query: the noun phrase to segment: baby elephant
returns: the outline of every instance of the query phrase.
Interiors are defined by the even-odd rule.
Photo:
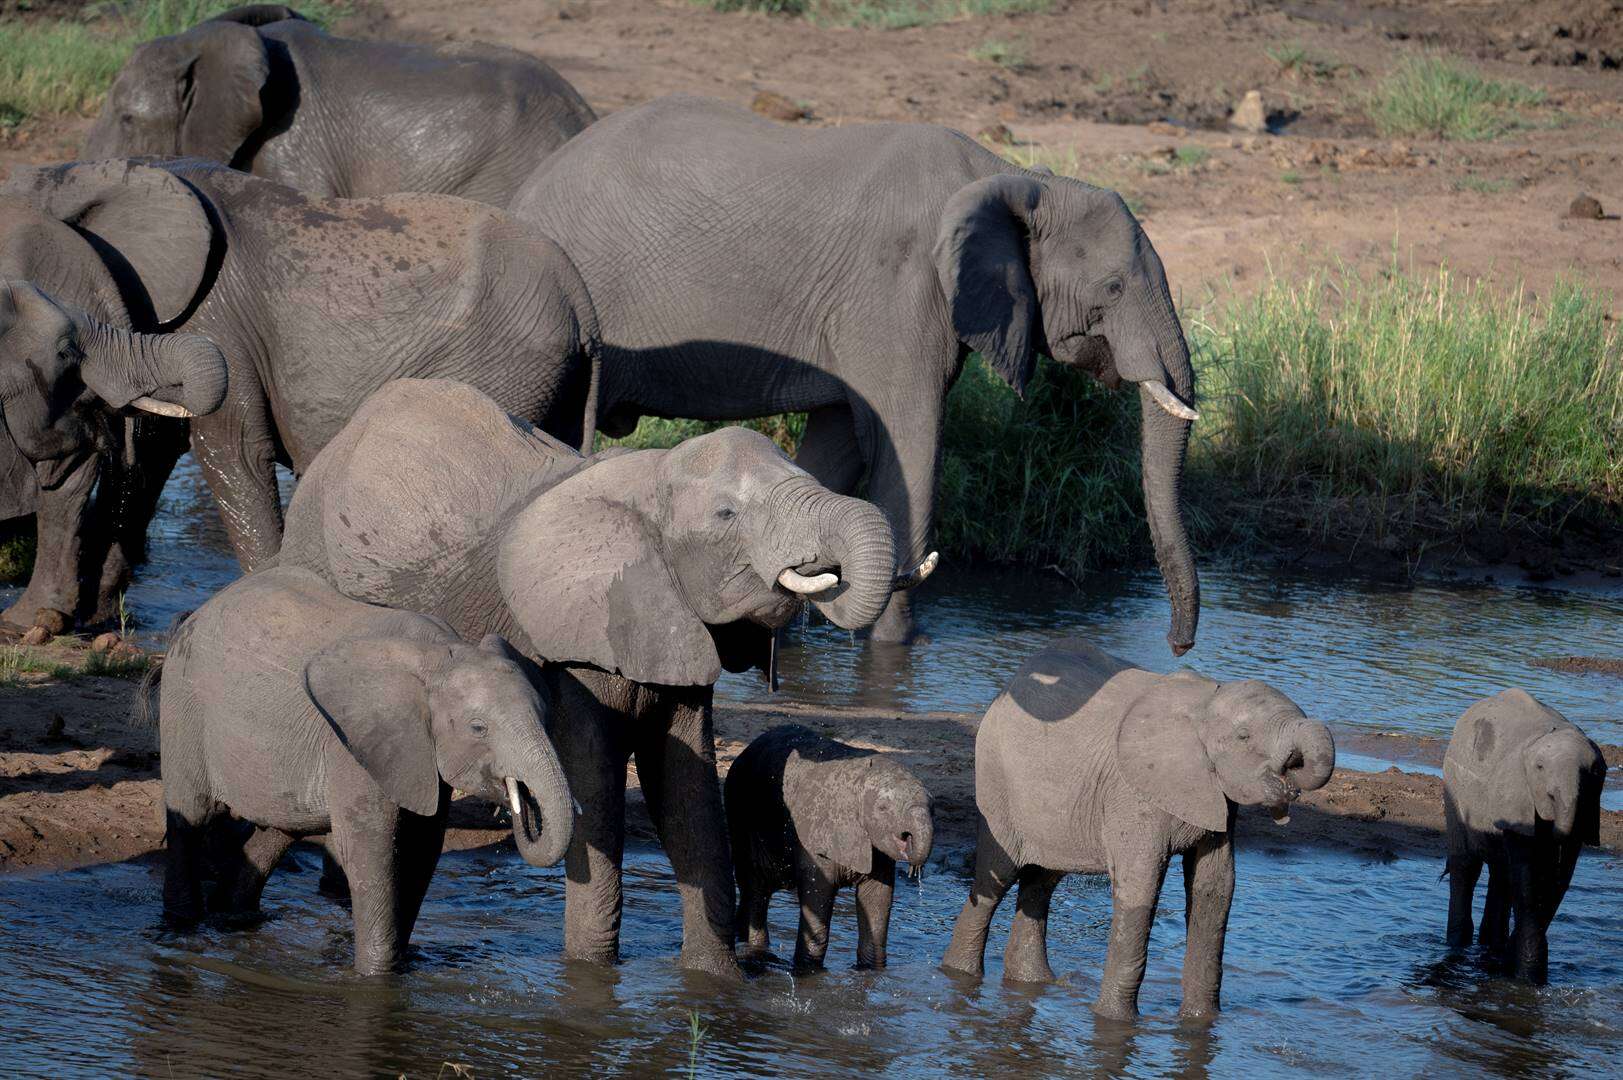
[[[1095,1011],[1121,1019],[1135,1015],[1157,901],[1171,856],[1183,855],[1187,928],[1181,1014],[1198,1018],[1218,1011],[1225,932],[1235,879],[1232,833],[1236,804],[1263,806],[1282,824],[1296,795],[1325,785],[1334,768],[1334,745],[1327,727],[1309,719],[1285,696],[1258,681],[1219,683],[1189,671],[1160,676],[1140,669],[1073,638],[1043,650],[1027,661],[982,719],[976,746],[976,798],[980,819],[973,890],[958,917],[943,967],[979,976],[993,911],[1012,884],[1021,886],[1005,955],[1005,979],[1042,982],[1054,978],[1046,957],[1046,922],[1052,891],[1067,872],[1110,873],[1113,909],[1106,961]]]
[[[1480,935],[1481,944],[1495,951],[1511,950],[1510,914],[1515,911],[1514,962],[1516,977],[1536,984],[1547,981],[1547,929],[1567,891],[1582,844],[1599,844],[1600,799],[1606,767],[1599,749],[1573,724],[1520,689],[1512,689],[1475,703],[1458,721],[1444,757],[1444,804],[1448,841],[1447,875],[1450,879],[1448,945],[1465,949],[1472,941],[1472,899],[1484,862],[1490,873]]]
[[[858,968],[884,967],[896,861],[903,858],[917,872],[929,856],[933,841],[932,799],[920,781],[910,771],[882,755],[828,739],[798,725],[786,725],[762,734],[737,758],[727,776],[724,791],[735,866],[740,885],[736,935],[757,955],[770,949],[766,915],[772,893],[793,887],[802,908],[794,962],[796,969],[817,969],[823,966],[835,894],[841,886],[857,885]]]
[[[228,812],[256,827],[244,844],[234,880],[218,881],[213,907],[239,911],[256,907],[266,877],[295,839],[322,834],[351,883],[356,971],[367,975],[390,969],[404,950],[441,850],[452,788],[507,804],[519,852],[531,865],[549,866],[563,857],[572,829],[572,798],[545,728],[546,712],[518,657],[499,636],[470,646],[437,619],[348,600],[308,570],[277,567],[248,576],[224,590],[190,616],[175,634],[163,669],[160,699],[161,768],[169,853],[164,889],[165,914],[186,923],[203,914],[201,878],[205,834]]]

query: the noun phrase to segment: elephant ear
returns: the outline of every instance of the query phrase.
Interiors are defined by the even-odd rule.
[[[791,753],[784,766],[783,797],[800,844],[814,856],[834,862],[851,871],[862,874],[871,873],[874,847],[861,818],[863,789],[873,760],[871,756],[840,762],[808,762],[797,749]]]
[[[1595,846],[1600,846],[1600,826],[1601,800],[1607,769],[1603,754],[1597,745],[1590,740],[1589,745],[1592,755],[1591,763],[1580,775],[1578,799],[1574,827],[1574,834],[1579,844]]]
[[[1216,767],[1207,753],[1195,720],[1187,706],[1167,699],[1160,689],[1153,689],[1131,704],[1117,729],[1117,762],[1130,787],[1144,800],[1179,820],[1214,833],[1225,832],[1228,824],[1228,801],[1221,787]]]
[[[1039,310],[1029,267],[1028,223],[1044,189],[1039,181],[1028,176],[1000,174],[965,185],[949,199],[943,211],[933,254],[957,338],[980,355],[1021,396],[1035,368]]]
[[[261,94],[271,72],[265,44],[255,27],[243,21],[216,19],[201,24],[178,39],[191,45],[177,74],[184,110],[179,143],[182,154],[231,164],[239,151],[264,122]]]
[[[626,471],[600,462],[541,494],[517,515],[501,541],[497,567],[501,595],[538,655],[549,661],[585,663],[640,683],[679,686],[709,686],[719,677],[722,665],[708,628],[689,606],[660,549],[654,529],[638,510],[610,494],[613,489],[636,483]],[[635,473],[646,472],[628,456],[612,463],[631,465]]]
[[[88,238],[116,278],[138,284],[151,306],[153,322],[161,327],[179,319],[195,302],[207,276],[215,231],[201,196],[189,184],[162,168],[119,160],[96,162],[14,169],[3,190],[20,196],[45,213],[69,225]]]
[[[440,780],[430,718],[424,673],[437,654],[447,654],[446,649],[401,638],[364,638],[343,640],[322,650],[308,661],[303,672],[307,692],[346,748],[393,802],[412,813],[429,817],[438,811]]]
[[[33,465],[19,450],[0,416],[0,521],[26,516],[36,511],[39,497],[39,485]]]

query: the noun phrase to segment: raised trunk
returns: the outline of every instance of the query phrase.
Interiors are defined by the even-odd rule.
[[[1299,791],[1312,791],[1323,787],[1331,777],[1335,763],[1335,751],[1332,737],[1326,725],[1316,721],[1304,719],[1286,727],[1280,733],[1281,744],[1277,751],[1285,761],[1293,761],[1299,756],[1302,765],[1290,768],[1285,773],[1286,780]]]
[[[207,338],[186,334],[142,334],[118,329],[81,316],[79,330],[86,357],[81,369],[86,384],[109,405],[122,408],[141,396],[178,404],[198,417],[214,412],[222,404],[227,388],[227,368],[222,354]]]
[[[1141,385],[1140,396],[1142,421],[1141,452],[1142,479],[1146,513],[1156,557],[1171,602],[1172,618],[1167,640],[1175,655],[1182,655],[1193,647],[1199,615],[1200,597],[1198,576],[1182,516],[1181,487],[1191,423],[1168,414]],[[1193,402],[1193,375],[1186,342],[1175,317],[1168,310],[1154,316],[1161,364],[1172,384],[1171,388],[1186,402]]]
[[[518,851],[525,861],[537,867],[551,866],[564,857],[571,839],[573,826],[573,798],[561,765],[550,742],[541,737],[526,755],[516,778],[522,786],[523,813],[513,815],[513,832]]]

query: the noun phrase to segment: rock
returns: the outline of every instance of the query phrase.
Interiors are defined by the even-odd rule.
[[[102,653],[111,652],[123,641],[117,633],[109,631],[101,634],[92,640],[89,647],[92,652]]]
[[[36,609],[33,625],[44,628],[53,636],[65,633],[69,628],[71,619],[64,613],[55,609],[43,608]]]
[[[32,646],[47,644],[55,636],[45,627],[36,625],[30,628],[21,638],[22,644]]]
[[[1239,130],[1256,134],[1268,134],[1267,115],[1259,90],[1253,90],[1246,93],[1229,118],[1230,126]]]
[[[984,142],[988,142],[998,145],[1013,145],[1015,141],[1014,134],[1008,126],[1002,123],[996,123],[982,128],[977,134],[977,139]]]
[[[752,110],[758,114],[780,122],[791,123],[811,118],[810,110],[780,94],[769,91],[761,91],[754,98],[751,105]]]
[[[1565,215],[1568,219],[1599,220],[1605,217],[1604,211],[1599,201],[1593,197],[1586,194],[1580,194],[1571,203]]]

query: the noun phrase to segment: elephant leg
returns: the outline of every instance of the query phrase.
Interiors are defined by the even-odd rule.
[[[1488,881],[1484,909],[1478,939],[1484,948],[1496,953],[1504,952],[1509,943],[1510,917],[1509,888],[1509,874],[1507,866],[1500,859],[1487,863]]]
[[[725,812],[716,767],[712,718],[711,687],[661,691],[670,698],[668,724],[643,732],[636,752],[639,776],[647,806],[676,875],[683,908],[682,966],[741,980],[734,951],[732,931],[736,899]]]
[[[91,454],[67,471],[60,482],[40,489],[36,511],[36,555],[29,583],[17,600],[2,613],[5,621],[24,627],[33,626],[40,608],[61,613],[72,626],[85,603],[85,547],[88,533],[96,519],[92,511],[92,496],[101,468],[101,454]]]
[[[119,598],[133,577],[133,568],[146,559],[148,528],[157,511],[162,492],[178,460],[188,450],[189,430],[186,422],[144,416],[126,418],[126,447],[111,469],[106,469],[96,495],[98,517],[108,522],[108,542],[102,560],[91,622],[98,623],[115,619],[119,613]]]
[[[351,909],[354,927],[354,967],[359,975],[373,975],[390,971],[400,959],[401,945],[398,936],[399,919],[397,902],[399,885],[394,822],[385,822],[372,814],[358,820],[350,813],[335,813],[332,834],[337,857],[349,880],[351,889]]]
[[[808,857],[803,857],[797,861],[796,880],[800,909],[800,919],[793,965],[797,971],[813,971],[823,968],[829,941],[829,928],[838,886]]]
[[[398,885],[396,916],[397,924],[396,932],[398,947],[403,951],[409,944],[413,929],[442,851],[448,818],[449,789],[442,790],[440,811],[429,818],[407,813],[400,814],[398,849],[396,853]]]
[[[171,806],[166,811],[166,828],[165,841],[167,852],[163,890],[164,917],[167,921],[179,925],[194,924],[203,914],[202,874],[204,861],[204,847],[207,819],[193,820]]]
[[[217,413],[191,421],[191,449],[216,500],[222,521],[244,572],[251,572],[277,553],[282,539],[283,519],[275,472],[277,442],[267,404],[256,381],[252,386],[237,387],[238,369],[233,366],[230,377],[233,381],[227,404]]]
[[[1205,1018],[1219,1011],[1226,929],[1235,887],[1235,867],[1231,831],[1208,835],[1196,846],[1183,855],[1186,908],[1186,946],[1182,972],[1182,1002],[1179,1014],[1186,1018]]]
[[[1529,859],[1512,855],[1509,861],[1510,876],[1509,891],[1515,918],[1514,942],[1515,946],[1515,978],[1537,985],[1543,985],[1547,980],[1547,951],[1546,922],[1542,917],[1537,876],[1534,863]]]
[[[571,672],[548,672],[557,704],[549,733],[579,808],[566,858],[564,954],[567,958],[613,964],[617,959],[623,900],[621,873],[624,843],[626,763],[629,757],[623,738],[622,703],[602,701]]]
[[[983,818],[978,827],[974,884],[956,920],[951,940],[941,966],[946,969],[980,977],[984,971],[984,954],[991,921],[1000,902],[1015,880],[1018,869],[1012,858],[993,837]]]
[[[843,403],[810,410],[807,416],[804,433],[796,452],[795,461],[825,487],[840,494],[854,496],[867,469],[867,464],[857,438],[850,406]]]
[[[1167,854],[1159,853],[1134,859],[1111,859],[1112,907],[1111,929],[1099,994],[1093,1009],[1102,1016],[1118,1019],[1131,1019],[1137,1015],[1137,1000],[1146,965],[1148,943],[1158,900],[1168,863]]]
[[[229,880],[219,882],[213,909],[236,914],[246,914],[257,910],[267,879],[295,839],[291,834],[275,828],[258,827],[243,846],[240,862],[236,873]]]
[[[1052,893],[1064,876],[1063,872],[1028,865],[1019,873],[1016,907],[1005,951],[1004,981],[1013,982],[1047,983],[1055,980],[1046,956],[1046,929]]]
[[[1450,895],[1447,930],[1447,945],[1455,950],[1469,948],[1473,938],[1472,902],[1483,864],[1480,857],[1467,853],[1450,856],[1447,869],[1450,885]],[[1488,935],[1489,919],[1486,912],[1482,923],[1484,940]]]
[[[748,869],[740,875],[740,891],[736,932],[736,940],[745,942],[749,954],[762,955],[768,953],[771,947],[768,925],[768,915],[771,896],[774,891],[762,877]]]
[[[877,969],[886,967],[889,922],[894,898],[895,861],[876,852],[871,873],[857,881],[856,902],[858,928],[857,965],[858,969]]]

